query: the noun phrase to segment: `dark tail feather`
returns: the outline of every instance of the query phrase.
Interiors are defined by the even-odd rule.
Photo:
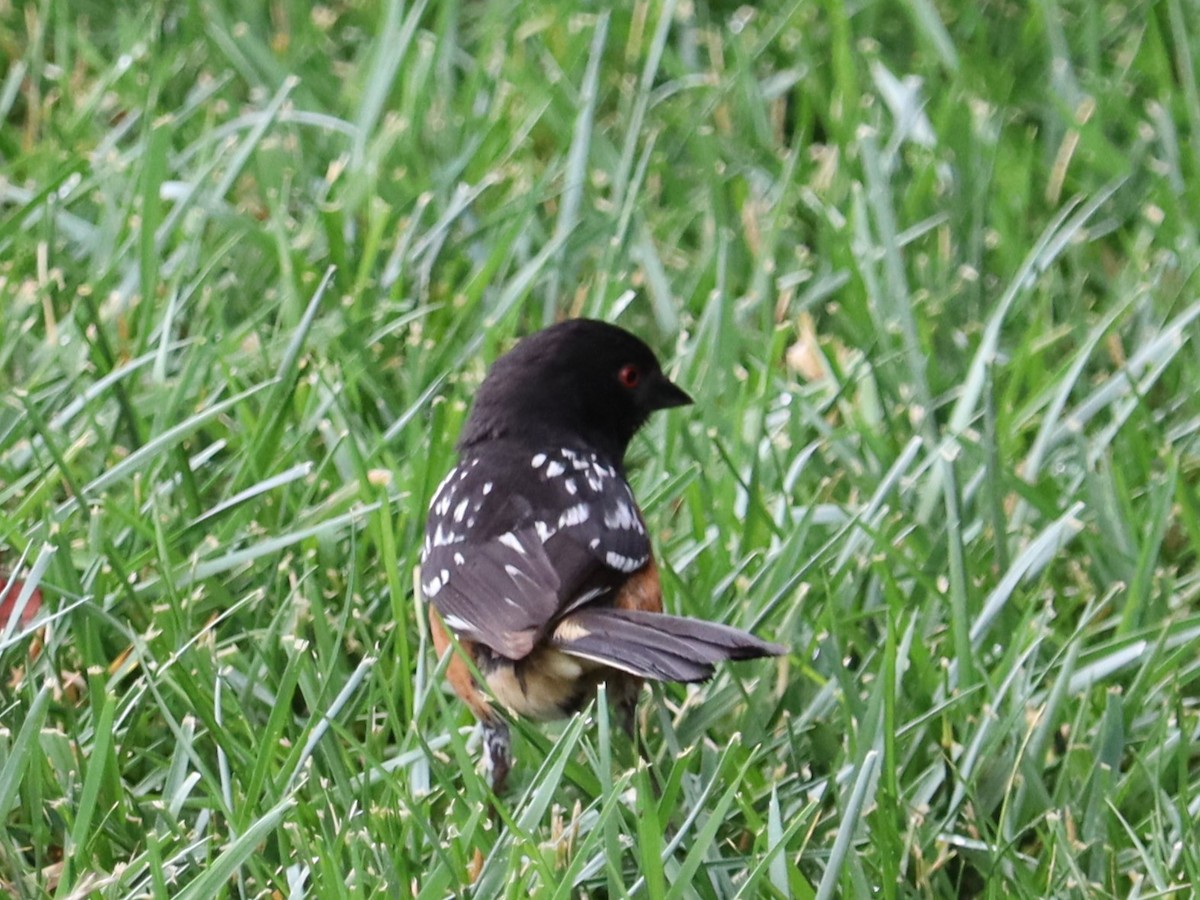
[[[728,626],[700,620],[646,612],[608,608],[591,608],[571,614],[554,628],[552,644],[566,653],[600,662],[643,678],[664,681],[693,682],[705,680],[713,675],[715,663],[726,660],[741,660],[785,654],[784,646],[764,641],[747,632]]]

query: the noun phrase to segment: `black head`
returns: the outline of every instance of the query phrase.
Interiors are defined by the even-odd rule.
[[[460,449],[490,439],[528,436],[531,440],[581,439],[619,462],[631,438],[653,411],[692,403],[691,398],[664,375],[658,361],[646,343],[621,328],[596,320],[578,319],[563,322],[526,337],[494,363],[479,390],[459,443]]]

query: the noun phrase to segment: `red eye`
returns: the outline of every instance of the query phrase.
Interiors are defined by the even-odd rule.
[[[633,389],[640,383],[641,375],[639,368],[635,365],[629,364],[622,367],[618,374],[618,378],[622,386],[628,389]]]

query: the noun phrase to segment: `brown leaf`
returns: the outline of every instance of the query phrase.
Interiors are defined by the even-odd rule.
[[[25,588],[25,582],[11,577],[7,572],[0,571],[0,629],[5,628],[15,609],[18,600]],[[15,630],[22,630],[32,623],[41,609],[43,599],[41,590],[34,587],[15,625]]]
[[[826,376],[825,362],[819,346],[813,317],[805,311],[797,317],[796,327],[797,339],[786,351],[786,360],[789,367],[800,374],[808,382],[821,382]]]

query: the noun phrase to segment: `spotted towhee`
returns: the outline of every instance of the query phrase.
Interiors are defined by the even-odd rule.
[[[512,713],[543,721],[578,711],[605,681],[630,730],[642,679],[696,683],[712,676],[715,662],[783,654],[784,648],[727,625],[663,614],[659,578],[644,521],[625,476],[622,462],[630,439],[653,411],[692,403],[691,398],[664,375],[652,351],[631,333],[600,321],[568,320],[527,337],[494,364],[479,390],[459,441],[460,462],[446,477],[432,498],[421,557],[421,588],[429,602],[432,637],[439,656],[447,650],[451,631],[494,697]],[[449,660],[447,679],[483,726],[485,763],[494,789],[500,792],[511,765],[508,729],[460,654]]]

